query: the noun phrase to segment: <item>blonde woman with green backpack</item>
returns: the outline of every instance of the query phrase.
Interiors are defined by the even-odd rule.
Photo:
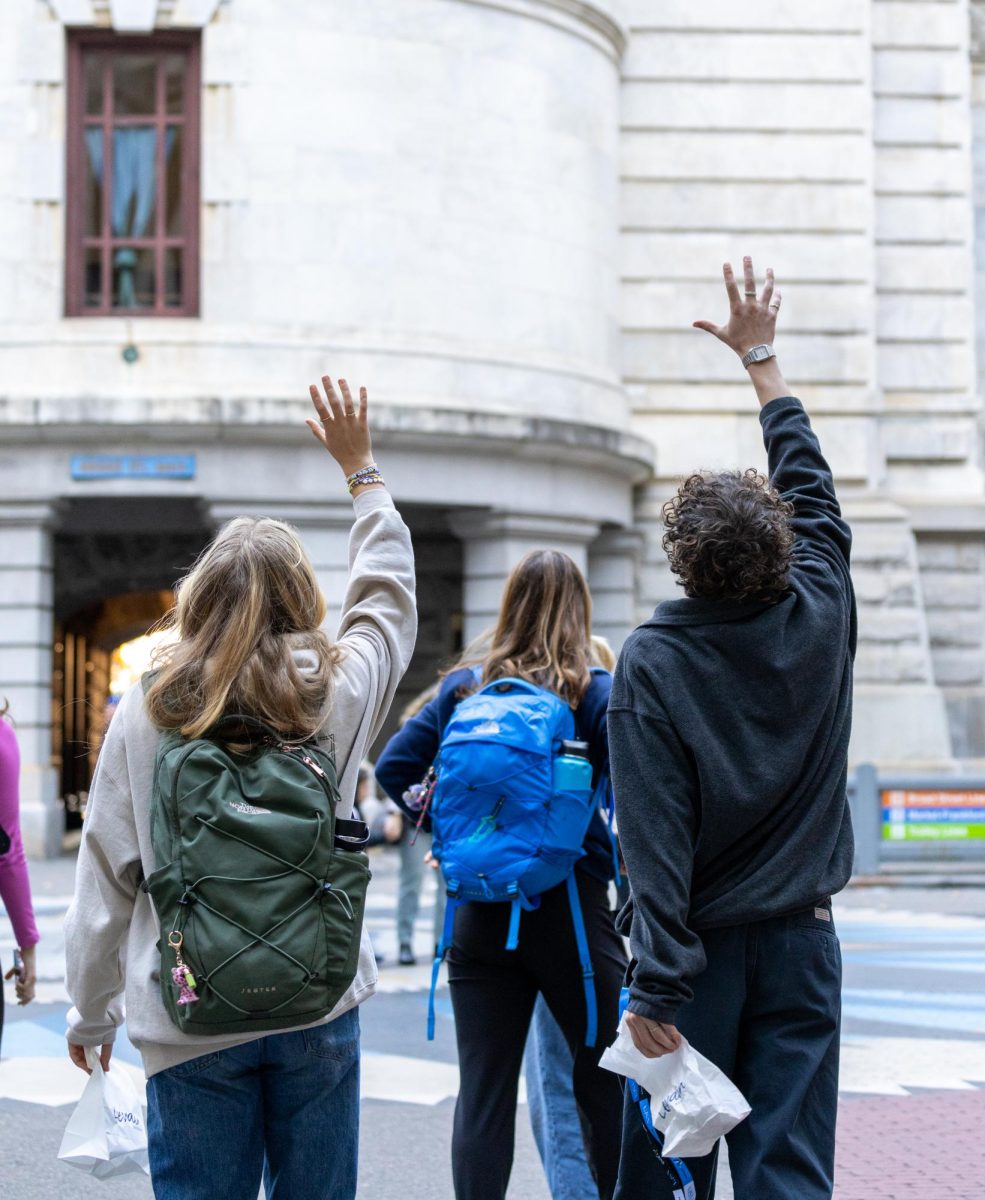
[[[224,527],[179,587],[173,622],[176,636],[151,676],[124,696],[106,737],[93,780],[66,934],[70,1058],[85,1071],[85,1047],[97,1047],[107,1070],[126,998],[127,1029],[147,1072],[149,1163],[157,1200],[255,1200],[262,1177],[268,1200],[353,1200],[356,1186],[359,1071],[359,1004],[375,989],[377,968],[361,921],[368,874],[365,826],[350,818],[359,766],[380,728],[415,645],[416,617],[412,544],[372,455],[365,388],[355,402],[345,381],[323,378],[324,395],[313,385],[311,432],[341,467],[354,502],[349,581],[334,642],[321,629],[327,606],[297,532],[274,519],[237,518]]]

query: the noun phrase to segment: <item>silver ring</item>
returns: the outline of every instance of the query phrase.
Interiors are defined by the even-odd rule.
[[[745,291],[744,293],[745,297],[750,298],[754,298],[758,295],[755,290],[751,291]]]
[[[768,308],[778,310],[781,302],[779,300],[769,304]]]

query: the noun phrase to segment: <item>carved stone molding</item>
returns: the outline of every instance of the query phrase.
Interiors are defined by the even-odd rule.
[[[203,27],[211,21],[220,5],[228,4],[232,0],[47,0],[48,7],[62,24],[75,27],[101,27],[112,28],[120,33],[149,32],[155,29],[176,27],[183,28]]]
[[[627,45],[627,32],[615,12],[615,5],[609,0],[522,0],[460,0],[462,2],[505,11],[555,26],[591,42],[617,62],[621,59]]]

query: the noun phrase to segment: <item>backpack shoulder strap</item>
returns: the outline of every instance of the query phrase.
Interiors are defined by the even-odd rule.
[[[586,1025],[585,1046],[594,1047],[597,1039],[597,1005],[594,980],[594,974],[575,873],[573,869],[567,879],[567,890],[573,925],[582,973],[586,1005]]]
[[[435,956],[432,966],[432,974],[428,1001],[427,1040],[433,1042],[435,1035],[435,996],[441,965],[453,938],[455,912],[462,903],[458,895],[458,884],[451,882],[448,886],[443,928],[440,940],[436,947]]]

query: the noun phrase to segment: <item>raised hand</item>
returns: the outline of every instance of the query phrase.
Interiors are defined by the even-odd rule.
[[[359,389],[358,410],[346,381],[339,378],[338,385],[342,395],[341,401],[329,376],[323,376],[324,397],[316,384],[310,385],[310,394],[318,419],[307,419],[306,423],[316,438],[340,465],[344,473],[348,476],[373,462],[371,439],[368,421],[368,394],[365,386]]]
[[[765,285],[761,294],[757,295],[755,276],[751,256],[743,258],[743,289],[740,293],[731,264],[726,262],[722,268],[730,309],[728,323],[721,326],[706,320],[698,320],[693,323],[694,327],[712,334],[742,357],[755,345],[772,343],[782,298],[779,290],[775,288],[773,268],[767,268]]]

